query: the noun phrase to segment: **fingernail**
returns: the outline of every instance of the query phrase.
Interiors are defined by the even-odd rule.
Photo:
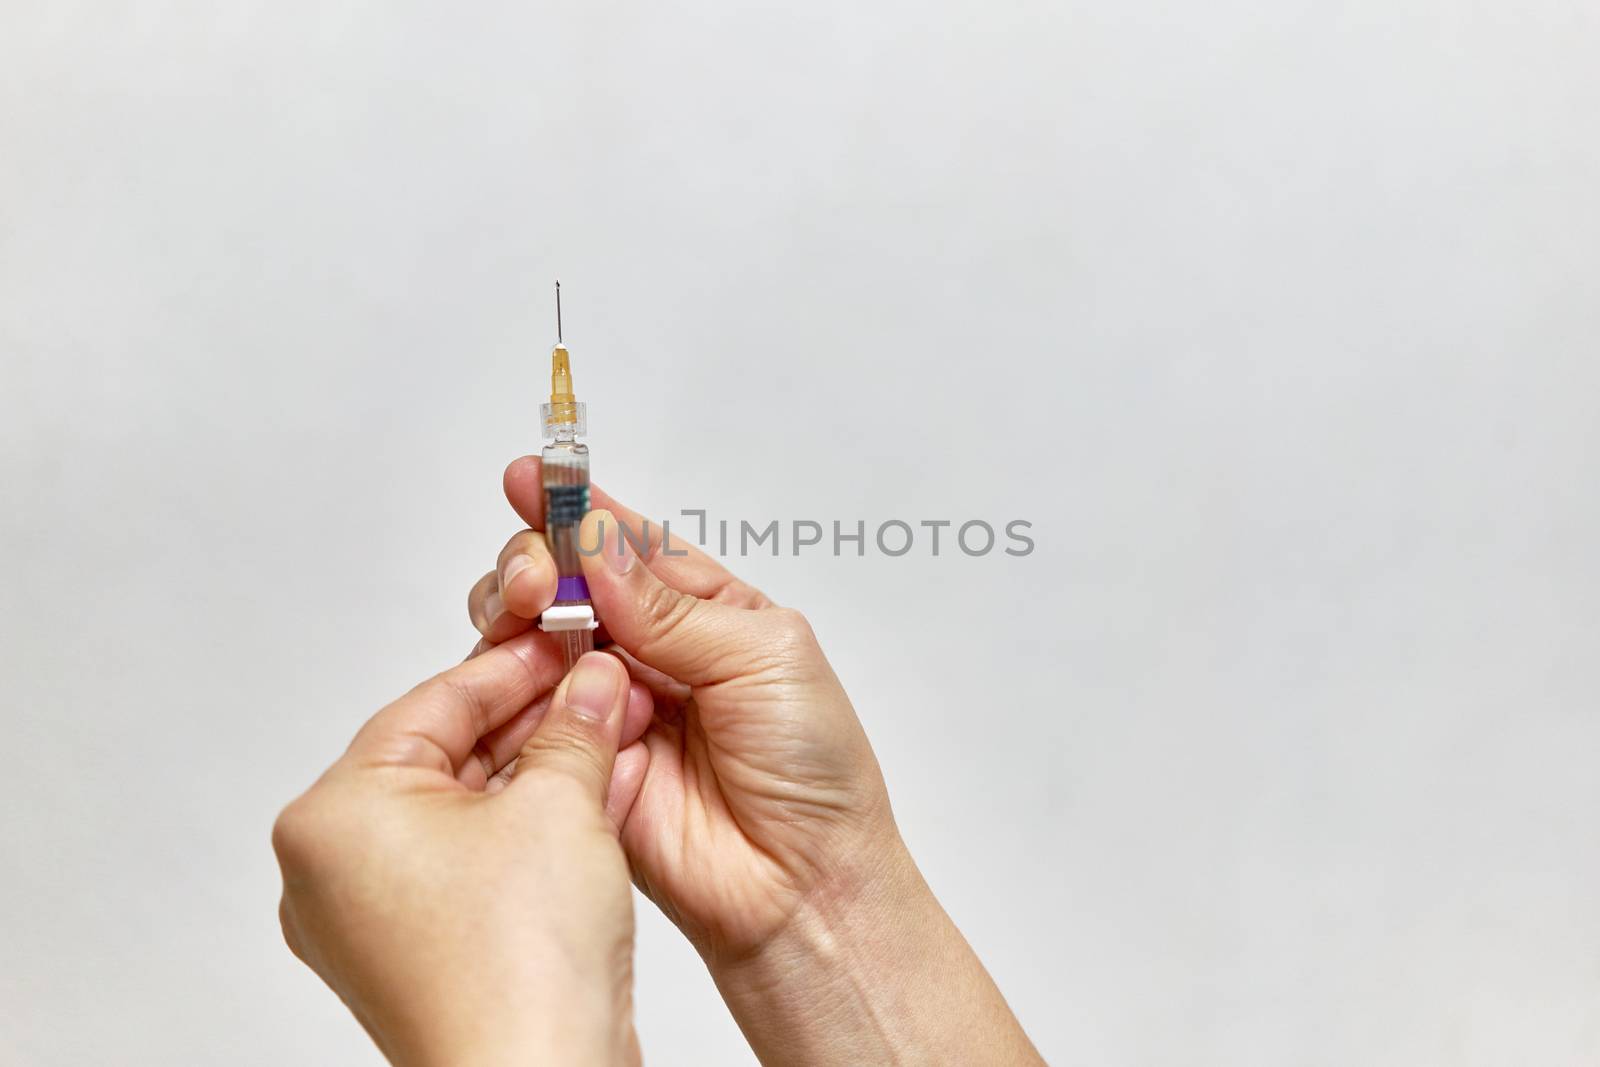
[[[534,565],[534,561],[531,556],[524,554],[519,554],[512,557],[505,565],[501,579],[501,590],[508,589],[518,574]]]
[[[611,525],[615,528],[607,532],[607,541],[603,555],[610,570],[618,576],[625,575],[633,568],[637,558],[631,545],[623,534],[620,524],[613,520]]]
[[[504,610],[504,604],[501,595],[497,592],[490,592],[484,600],[483,608],[484,624],[486,629],[492,626]]]
[[[617,702],[620,688],[623,683],[623,673],[606,661],[609,657],[590,653],[580,658],[569,676],[565,703],[577,714],[590,720],[605,720]]]

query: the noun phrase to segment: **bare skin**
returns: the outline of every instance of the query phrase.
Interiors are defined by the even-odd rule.
[[[281,916],[288,945],[336,990],[392,1062],[407,1064],[638,1063],[632,1019],[632,879],[693,942],[763,1064],[1008,1064],[1041,1062],[995,985],[922,879],[897,830],[879,768],[855,713],[803,616],[779,606],[688,545],[683,556],[664,554],[658,534],[642,560],[619,534],[619,518],[637,535],[644,521],[598,489],[579,543],[604,548],[583,567],[611,651],[586,655],[564,681],[558,646],[531,623],[554,598],[556,573],[543,539],[538,459],[523,458],[506,469],[506,496],[526,524],[469,594],[469,613],[482,637],[468,661],[428,681],[376,714],[324,776],[280,815],[273,836],[285,880]]]
[[[542,635],[524,635],[424,683],[377,714],[319,781],[281,813],[272,836],[285,879],[280,915],[287,944],[337,992],[390,1060],[398,1064],[638,1063],[631,1008],[633,917],[626,862],[604,804],[624,732],[636,700],[622,665],[604,653],[587,655],[564,682],[553,647],[541,647]],[[515,754],[519,771],[491,790],[485,764]]]
[[[692,546],[673,543],[674,557],[663,553],[658,524],[643,560],[619,533],[619,519],[637,541],[645,520],[598,489],[579,543],[605,550],[582,561],[596,610],[635,678],[650,687],[656,715],[638,743],[647,767],[614,801],[634,881],[695,944],[755,1051],[766,1064],[955,1063],[1038,1063],[1038,1056],[984,968],[931,893],[899,836],[879,767],[857,717],[804,617],[774,603]],[[529,526],[511,538],[490,572],[469,593],[469,612],[487,647],[527,630],[554,595],[555,571],[542,537],[542,496],[537,458],[511,463],[504,478],[508,501]]]

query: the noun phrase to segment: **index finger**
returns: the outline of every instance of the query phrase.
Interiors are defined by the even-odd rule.
[[[664,524],[649,520],[596,486],[591,486],[591,508],[609,510],[623,526],[630,537],[643,541],[648,533],[648,543],[640,554],[643,561],[660,580],[673,588],[701,599],[747,608],[769,607],[773,603],[758,590],[741,580],[697,547],[675,535],[671,542],[672,554],[667,554]],[[508,465],[503,480],[506,497],[518,515],[534,530],[544,530],[542,470],[540,458],[525,455]]]
[[[564,659],[551,637],[541,632],[529,632],[510,640],[429,679],[378,712],[358,732],[342,760],[361,766],[406,766],[437,770],[453,778],[472,752],[479,738],[507,721],[559,682],[564,672]]]

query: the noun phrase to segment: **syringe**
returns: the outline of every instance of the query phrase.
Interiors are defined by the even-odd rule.
[[[543,436],[551,442],[542,449],[542,472],[546,538],[558,572],[556,602],[541,615],[540,629],[563,635],[566,667],[569,671],[580,656],[593,649],[593,631],[597,626],[578,550],[579,526],[590,505],[589,448],[575,438],[587,433],[585,405],[574,398],[569,351],[565,348],[561,324],[560,283],[555,283],[558,342],[552,351],[551,402],[541,405]]]

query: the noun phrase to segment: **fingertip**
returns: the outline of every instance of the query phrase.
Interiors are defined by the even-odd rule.
[[[529,455],[514,459],[505,469],[503,476],[503,489],[508,502],[531,529],[543,530],[543,502],[542,465],[539,457]]]
[[[519,486],[525,485],[530,478],[534,481],[538,481],[542,461],[539,456],[529,455],[523,455],[510,461],[504,471],[504,484],[508,489],[514,485]]]
[[[624,715],[620,744],[624,746],[628,745],[639,739],[648,728],[654,716],[654,699],[648,688],[642,682],[634,681],[630,684],[627,704]]]
[[[555,601],[558,577],[554,563],[548,554],[529,553],[516,558],[527,562],[510,565],[500,591],[506,608],[528,619],[536,618]]]
[[[537,612],[519,611],[516,605],[508,602],[501,590],[498,572],[491,572],[469,598],[469,609],[474,625],[488,642],[497,644],[527,630]]]
[[[497,575],[491,571],[479,578],[469,589],[467,603],[469,618],[473,626],[482,635],[487,635],[490,621],[486,619],[483,608],[490,591],[497,588]]]
[[[605,811],[612,824],[619,832],[627,820],[640,793],[651,762],[651,752],[642,741],[634,741],[619,751],[613,765],[605,802]]]
[[[561,703],[580,718],[596,722],[612,722],[621,718],[631,700],[631,683],[625,667],[617,657],[601,652],[592,651],[583,654],[573,666],[562,686]]]
[[[614,511],[613,504],[620,504],[608,493],[597,485],[591,483],[591,508],[603,510],[609,513]]]
[[[619,735],[629,698],[629,678],[623,665],[614,656],[590,651],[579,658],[557,689],[541,722],[524,742],[518,758],[518,778],[537,777],[550,772],[559,773],[591,789],[596,800],[604,799],[618,747]]]
[[[609,510],[601,508],[589,511],[582,520],[577,543],[582,566],[591,588],[597,583],[608,588],[631,572],[638,559],[636,552],[617,517]]]
[[[615,516],[609,509],[602,507],[593,507],[584,515],[580,525],[580,545],[586,547],[602,545],[605,537],[617,528]]]

